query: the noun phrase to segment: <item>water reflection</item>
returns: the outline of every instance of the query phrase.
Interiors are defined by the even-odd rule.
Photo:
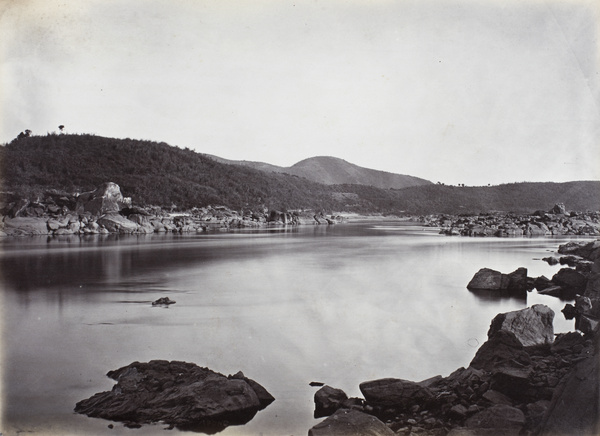
[[[516,291],[502,290],[471,289],[470,289],[467,290],[482,302],[487,302],[492,304],[500,300],[514,300],[525,305],[527,301],[528,292],[525,290]]]

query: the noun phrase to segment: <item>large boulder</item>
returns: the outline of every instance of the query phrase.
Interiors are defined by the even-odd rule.
[[[353,409],[341,409],[320,423],[311,428],[308,433],[309,436],[394,436],[395,433],[376,417]]]
[[[131,205],[130,203],[130,199],[125,199],[122,194],[119,185],[112,182],[108,182],[103,184],[95,190],[81,194],[78,198],[76,208],[78,212],[90,212],[94,215],[98,216],[103,214],[119,212],[123,208]]]
[[[528,346],[546,344],[550,344],[554,339],[554,331],[553,327],[554,311],[545,305],[537,304],[525,309],[499,314],[493,319],[488,334],[488,338],[494,336],[498,331],[503,330],[513,333],[523,346]]]
[[[498,271],[488,268],[482,268],[476,273],[467,286],[468,289],[483,290],[503,290],[508,289],[509,283],[509,276]]]
[[[566,244],[559,246],[558,252],[561,254],[572,255],[576,255],[589,260],[595,260],[600,257],[600,240],[596,240],[591,242],[585,241],[572,241]]]
[[[385,378],[361,383],[359,387],[367,403],[372,406],[379,407],[390,407],[398,409],[406,408],[415,405],[423,405],[428,403],[435,397],[430,389],[417,383],[407,380],[392,378]]]
[[[139,231],[140,227],[134,222],[129,220],[121,215],[117,213],[109,213],[102,216],[97,220],[97,224],[104,227],[108,232],[113,233],[135,233]]]
[[[569,291],[572,293],[578,293],[582,294],[585,290],[587,284],[587,280],[586,276],[575,270],[571,268],[561,268],[552,278],[552,282],[560,286],[565,290]]]
[[[154,360],[147,363],[136,362],[106,374],[118,382],[111,391],[99,393],[76,404],[75,412],[90,416],[139,425],[150,423],[163,422],[172,426],[187,430],[203,431],[209,433],[219,431],[230,425],[244,424],[254,417],[258,410],[263,409],[275,399],[262,387],[254,381],[246,378],[240,373],[228,377],[205,368],[186,362]]]
[[[317,391],[314,396],[315,409],[313,417],[318,418],[332,415],[336,411],[337,411],[348,398],[346,394],[343,390],[334,388],[326,385]]]
[[[563,214],[563,215],[567,213],[565,206],[563,203],[557,203],[553,208],[548,211],[548,213],[553,214]]]

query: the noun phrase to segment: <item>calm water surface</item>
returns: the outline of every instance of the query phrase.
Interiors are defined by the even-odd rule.
[[[229,427],[221,435],[303,435],[319,421],[312,418],[314,388],[308,384],[316,380],[344,390],[349,396],[360,396],[359,382],[390,376],[417,381],[440,374],[446,376],[460,366],[467,366],[485,337],[491,320],[497,313],[515,310],[540,302],[555,309],[555,331],[573,330],[559,311],[566,303],[531,292],[524,298],[496,298],[468,291],[465,286],[479,268],[488,267],[508,273],[522,266],[529,268],[529,276],[552,276],[560,267],[552,267],[539,260],[567,239],[482,239],[439,236],[431,229],[392,223],[360,224],[329,226],[308,226],[286,230],[193,235],[164,235],[3,239],[0,244],[3,345],[3,435],[28,432],[33,434],[164,435],[163,424],[128,430],[119,423],[109,430],[109,422],[72,413],[75,403],[103,390],[110,390],[115,382],[105,377],[106,372],[134,362],[158,359],[190,361],[228,375],[241,370],[271,392],[277,400],[245,426]],[[151,307],[151,302],[166,295],[178,303],[167,308]]]

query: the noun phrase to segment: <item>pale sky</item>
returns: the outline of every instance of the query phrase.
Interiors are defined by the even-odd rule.
[[[600,180],[600,8],[595,0],[483,0],[479,1],[423,0],[231,0],[0,0],[0,143],[6,143],[28,128],[38,135],[56,131],[62,123],[67,133],[90,133],[102,136],[160,141],[235,160],[254,160],[287,167],[310,156],[333,155],[360,166],[454,184],[481,185],[526,181]]]

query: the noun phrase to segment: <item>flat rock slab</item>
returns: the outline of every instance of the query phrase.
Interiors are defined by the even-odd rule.
[[[340,409],[327,419],[311,428],[308,433],[309,436],[393,436],[396,434],[376,417],[353,409]]]
[[[176,428],[212,433],[222,430],[229,425],[241,425],[251,420],[257,412],[268,406],[274,399],[260,384],[245,377],[241,372],[229,377],[191,363],[172,361],[155,360],[147,363],[135,362],[129,365],[108,373],[107,376],[118,382],[111,391],[98,393],[76,404],[75,412],[90,416],[123,422],[127,425],[162,422]]]
[[[388,378],[360,383],[359,387],[367,403],[374,406],[405,408],[415,405],[422,405],[426,404],[434,398],[434,396],[431,390],[414,382],[402,379]]]
[[[498,404],[493,406],[478,413],[467,419],[466,424],[467,428],[488,429],[498,429],[505,430],[512,429],[514,434],[518,434],[520,429],[525,425],[525,416],[521,410],[507,405]]]

